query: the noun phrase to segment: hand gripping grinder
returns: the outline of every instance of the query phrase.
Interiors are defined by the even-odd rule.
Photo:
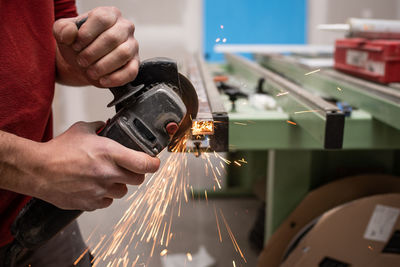
[[[176,62],[166,58],[154,58],[141,63],[137,78],[133,81],[123,86],[110,89],[114,96],[114,100],[107,106],[115,106],[117,114],[108,121],[103,129],[98,130],[98,134],[112,139],[129,148],[147,153],[154,157],[170,144],[174,144],[180,140],[191,126],[191,120],[196,117],[198,109],[198,100],[196,92],[191,83],[186,77],[179,73]],[[24,249],[32,249],[41,245],[55,235],[83,212],[78,210],[63,210],[45,201],[33,198],[22,210],[13,223],[11,230],[15,240],[8,246],[4,266],[13,266],[17,255]]]

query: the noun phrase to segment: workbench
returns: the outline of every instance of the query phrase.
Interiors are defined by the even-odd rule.
[[[247,162],[240,167],[232,165],[228,173],[228,192],[232,195],[246,195],[253,191],[254,182],[259,179],[266,179],[266,241],[282,222],[300,202],[310,190],[335,179],[362,173],[384,173],[400,175],[400,95],[397,88],[370,83],[326,68],[311,75],[303,75],[313,70],[284,56],[267,56],[258,54],[254,55],[255,61],[231,54],[225,54],[226,63],[217,67],[209,65],[210,74],[217,69],[242,82],[247,93],[254,93],[258,78],[265,78],[266,82],[265,90],[274,96],[287,91],[287,86],[295,88],[292,94],[276,97],[278,104],[283,107],[283,111],[275,110],[256,110],[238,99],[235,112],[229,112],[229,150],[234,158],[245,158]],[[323,99],[327,98],[345,101],[355,108],[349,117],[333,109]],[[226,110],[230,110],[230,101],[221,94]],[[319,110],[296,115],[295,110]],[[286,84],[273,75],[282,76],[292,84]],[[295,126],[287,121],[296,122]]]

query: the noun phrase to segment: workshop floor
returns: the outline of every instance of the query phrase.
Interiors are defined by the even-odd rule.
[[[195,198],[187,203],[183,201],[180,217],[174,216],[171,232],[173,236],[169,245],[167,255],[161,256],[160,254],[166,247],[155,246],[153,257],[149,258],[154,243],[140,242],[135,249],[137,238],[128,247],[130,263],[129,267],[136,258],[140,256],[136,266],[155,267],[226,267],[233,266],[233,260],[236,267],[243,266],[256,266],[257,254],[251,247],[248,236],[256,218],[257,212],[261,204],[258,200],[249,198],[223,199],[219,198],[199,199]],[[139,188],[131,186],[127,195],[124,199],[116,200],[109,208],[92,212],[85,212],[78,220],[85,240],[95,231],[88,243],[92,250],[98,242],[102,235],[111,236],[113,228],[133,201],[127,199],[135,191],[146,190],[145,187]],[[196,191],[202,192],[206,189],[211,190],[214,186],[214,181],[205,173],[204,161],[186,153],[188,160],[187,168],[190,172],[190,183]],[[221,211],[246,259],[247,265],[234,247],[222,218]],[[160,156],[162,165],[160,169],[167,167],[166,160],[170,155],[164,151]],[[222,243],[219,241],[219,237],[215,212],[218,214]],[[108,260],[97,265],[97,267],[106,267],[115,265],[108,265]],[[220,182],[223,187],[226,183],[226,178],[223,174],[220,178]],[[192,263],[187,260],[187,253],[191,254],[193,258]],[[123,251],[125,243],[118,248]],[[214,264],[204,264],[207,262],[214,262]],[[122,264],[114,266],[126,266]],[[180,254],[181,258],[175,254]]]
[[[219,198],[199,199],[195,198],[187,203],[183,201],[180,217],[174,216],[171,232],[173,236],[169,245],[167,255],[161,256],[160,254],[166,247],[155,246],[153,257],[149,258],[154,243],[140,242],[135,249],[137,236],[128,248],[130,261],[127,266],[131,266],[136,257],[140,256],[136,266],[155,267],[203,267],[256,266],[257,254],[251,247],[248,236],[256,218],[257,212],[261,204],[258,200],[249,198],[223,199]],[[124,199],[116,200],[109,208],[92,212],[87,212],[80,216],[78,220],[85,240],[94,232],[88,243],[92,250],[99,242],[100,238],[105,234],[107,239],[113,232],[113,228],[121,218],[128,207],[132,204],[132,200],[127,200],[134,191],[146,190],[146,186],[141,189],[131,186],[127,195]],[[204,161],[187,153],[188,161],[187,167],[190,172],[190,183],[196,191],[202,192],[206,189],[211,190],[215,183],[205,172]],[[225,218],[243,253],[248,264],[246,264],[234,247],[222,217],[221,212]],[[161,169],[167,167],[166,160],[170,155],[164,151],[160,156],[162,164]],[[219,241],[219,237],[215,212],[218,214],[222,243]],[[126,265],[108,265],[108,261],[99,263],[96,267],[121,266]],[[226,177],[222,175],[219,180],[223,188],[226,183]],[[187,253],[192,254],[193,260],[189,263]],[[125,243],[118,250],[123,251]],[[204,264],[211,261],[215,264]],[[175,254],[180,254],[181,258]]]
[[[173,254],[183,254],[182,259],[178,259],[178,262],[162,263],[160,253],[164,248],[155,248],[154,256],[148,261],[146,260],[152,249],[152,243],[143,243],[135,249],[133,244],[129,249],[129,254],[132,260],[136,259],[136,255],[142,255],[143,261],[139,261],[137,266],[156,267],[182,267],[186,266],[207,267],[205,266],[222,267],[233,266],[233,259],[237,267],[242,266],[256,266],[257,254],[251,247],[248,238],[249,232],[254,222],[259,202],[253,199],[209,199],[208,203],[204,201],[195,200],[190,202],[182,207],[182,216],[179,218],[174,218],[173,227],[176,234],[168,248],[168,255],[163,257],[169,257]],[[113,225],[121,217],[121,213],[125,208],[125,201],[116,201],[109,209],[86,213],[79,218],[79,223],[85,240],[97,226],[96,232],[107,234],[111,234]],[[217,211],[221,208],[242,251],[247,261],[246,265],[239,255],[235,250],[226,229],[221,221],[219,222],[221,227],[222,243],[219,242],[218,232],[213,207],[215,204]],[[215,261],[215,265],[201,265],[186,263],[186,253],[190,252],[194,259],[201,246],[205,248],[207,252]],[[102,263],[97,266],[107,266],[107,262]],[[205,261],[208,257],[203,255]],[[138,265],[143,262],[146,265]]]

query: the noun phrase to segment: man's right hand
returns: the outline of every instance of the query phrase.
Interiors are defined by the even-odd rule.
[[[144,180],[144,174],[155,172],[159,167],[160,162],[158,158],[154,158],[142,152],[135,151],[127,148],[110,139],[96,135],[96,130],[105,123],[100,122],[88,123],[78,122],[61,135],[46,143],[30,143],[35,149],[36,154],[32,154],[32,149],[25,153],[17,166],[13,166],[15,173],[14,177],[3,177],[7,172],[2,172],[1,179],[18,179],[7,186],[0,182],[0,187],[6,189],[36,197],[51,203],[62,209],[75,209],[88,211],[108,207],[115,198],[122,198],[127,192],[127,185],[140,185]]]

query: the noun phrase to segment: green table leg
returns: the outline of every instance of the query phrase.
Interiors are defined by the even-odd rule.
[[[312,151],[280,151],[270,150],[268,154],[267,183],[266,222],[266,227],[265,231],[266,235],[265,241],[267,241],[274,231],[278,228],[281,223],[299,203],[309,191],[312,180],[311,179]]]

